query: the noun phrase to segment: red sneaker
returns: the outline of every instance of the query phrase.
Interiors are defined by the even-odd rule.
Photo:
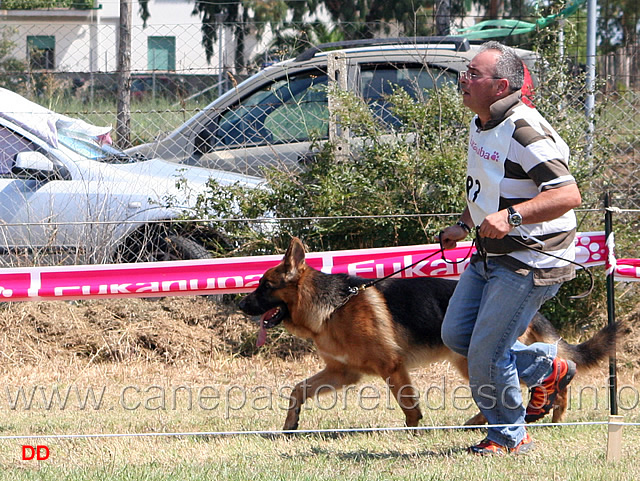
[[[539,384],[530,388],[531,397],[526,409],[525,422],[529,423],[534,422],[542,418],[549,413],[554,404],[559,391],[564,390],[576,374],[576,366],[573,361],[556,358],[553,362],[553,369],[551,374]]]
[[[534,443],[527,431],[527,433],[521,442],[514,448],[508,448],[486,438],[476,445],[469,447],[468,451],[473,454],[478,455],[494,455],[501,456],[507,454],[514,454],[518,455],[527,453],[533,449]]]

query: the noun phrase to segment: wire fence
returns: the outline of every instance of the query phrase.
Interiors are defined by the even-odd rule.
[[[133,437],[204,437],[219,438],[233,436],[252,436],[307,435],[311,434],[322,435],[334,435],[342,433],[361,434],[371,433],[408,432],[416,433],[429,431],[452,430],[485,429],[489,427],[502,427],[506,425],[483,425],[479,426],[469,425],[450,425],[446,426],[391,427],[349,428],[319,429],[281,430],[259,430],[192,432],[157,432],[135,433],[113,433],[79,434],[8,435],[0,436],[0,440],[51,439],[77,439]],[[583,422],[542,423],[508,426],[543,427],[597,426],[610,425],[609,421],[590,421]],[[640,423],[626,422],[616,422],[624,426],[635,427],[640,426]]]
[[[242,174],[261,175],[253,163],[289,170],[313,158],[315,145],[330,138],[333,113],[326,92],[328,64],[318,64],[294,75],[285,72],[283,77],[239,94],[217,109],[206,107],[223,93],[236,91],[243,80],[280,60],[293,57],[325,39],[392,37],[434,32],[435,22],[432,15],[423,24],[406,22],[344,23],[334,26],[331,37],[309,32],[309,25],[288,24],[276,31],[267,24],[216,22],[213,43],[206,49],[199,17],[180,23],[153,23],[132,26],[131,73],[130,145],[147,144],[140,154]],[[57,112],[100,126],[115,126],[118,121],[118,82],[119,18],[88,10],[70,16],[11,14],[0,26],[0,84]],[[167,214],[140,222],[120,218],[113,222],[106,213],[115,209],[103,200],[89,208],[95,216],[85,223],[78,216],[61,219],[51,205],[39,218],[31,211],[29,221],[3,208],[5,265],[63,262],[59,257],[34,256],[35,237],[49,247],[59,247],[58,237],[63,233],[72,241],[74,262],[136,261],[202,257],[207,253],[198,247],[203,238],[214,239],[207,246],[224,244],[224,233],[209,229],[207,221],[176,232],[176,216]],[[606,149],[599,144],[590,153],[605,174],[588,187],[597,195],[612,191],[615,206],[625,209],[640,209],[640,135],[640,84],[638,43],[631,42],[598,55],[597,107],[601,109],[595,129],[607,133]],[[382,101],[390,84],[407,88],[429,88],[455,80],[469,58],[462,57],[433,66],[385,57],[385,67],[368,68],[364,63],[356,65],[357,73],[345,87],[361,94],[380,118],[392,124],[395,120]],[[564,91],[557,78],[545,77],[544,68],[539,75],[540,81],[557,87],[556,108],[579,113],[584,110],[585,89]],[[584,67],[584,40],[575,39],[563,46],[563,59],[574,66],[577,76]],[[580,11],[565,24],[565,32],[584,32],[587,19]],[[2,135],[4,158],[15,156],[18,143],[5,131]],[[199,114],[198,129],[186,130],[184,136],[169,134]],[[534,47],[532,36],[520,36],[507,41],[526,50]],[[136,231],[123,252],[116,244]],[[630,213],[624,217],[628,225],[638,225],[638,218]],[[33,192],[20,192],[19,202],[27,203]],[[121,229],[128,222],[141,229]],[[118,163],[126,164],[131,158],[120,158]],[[68,249],[62,256],[69,259]]]

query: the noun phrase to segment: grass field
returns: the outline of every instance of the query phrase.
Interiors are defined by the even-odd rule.
[[[464,449],[482,438],[483,430],[441,429],[411,433],[406,431],[305,433],[290,435],[245,433],[249,431],[278,431],[284,420],[285,397],[292,385],[321,368],[321,363],[306,345],[296,345],[284,334],[272,335],[267,349],[252,352],[248,347],[255,338],[255,327],[233,313],[214,313],[210,301],[177,298],[153,302],[134,300],[105,302],[15,304],[4,309],[0,330],[0,354],[4,361],[0,377],[0,480],[122,480],[191,479],[374,480],[414,479],[453,480],[515,479],[532,480],[640,480],[640,465],[635,458],[640,432],[637,426],[624,427],[621,462],[606,462],[607,425],[587,425],[529,428],[537,448],[528,456],[493,459],[471,457]],[[300,430],[365,429],[383,427],[402,428],[403,416],[380,380],[368,378],[358,387],[322,397],[303,406]],[[421,426],[458,426],[476,412],[463,381],[448,364],[438,364],[413,372],[425,417]],[[579,376],[572,384],[571,403],[566,422],[600,422],[608,420],[606,365],[591,373]],[[640,421],[634,363],[628,362],[620,374],[619,386],[621,413],[630,424]],[[22,459],[22,445],[46,446],[50,455],[43,461]],[[103,437],[9,439],[14,436],[84,435],[124,435]],[[100,337],[107,348],[87,352],[93,335]],[[161,433],[211,433],[178,436]],[[146,350],[135,345],[146,338]]]

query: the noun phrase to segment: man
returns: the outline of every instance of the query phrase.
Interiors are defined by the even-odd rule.
[[[468,450],[475,454],[525,453],[533,447],[533,441],[523,425],[541,418],[549,412],[559,390],[564,388],[575,374],[575,363],[556,358],[556,345],[538,343],[528,346],[517,341],[541,305],[556,294],[562,282],[574,278],[574,242],[576,219],[572,209],[580,205],[581,197],[574,179],[568,169],[569,148],[566,144],[536,110],[523,104],[520,98],[524,75],[523,62],[512,49],[494,41],[485,43],[460,76],[463,103],[476,114],[470,128],[466,187],[467,207],[457,223],[444,229],[439,238],[444,248],[452,248],[476,226],[477,250],[451,298],[442,329],[442,337],[448,347],[468,358],[470,386],[474,400],[491,425],[485,439]],[[531,400],[524,409],[519,381],[531,386]]]

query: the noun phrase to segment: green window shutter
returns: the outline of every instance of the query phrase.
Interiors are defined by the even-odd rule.
[[[55,50],[55,36],[27,36],[27,41],[29,49],[51,50]]]
[[[148,70],[155,70],[174,71],[175,69],[176,48],[175,43],[175,37],[158,37],[150,36],[148,39]]]

